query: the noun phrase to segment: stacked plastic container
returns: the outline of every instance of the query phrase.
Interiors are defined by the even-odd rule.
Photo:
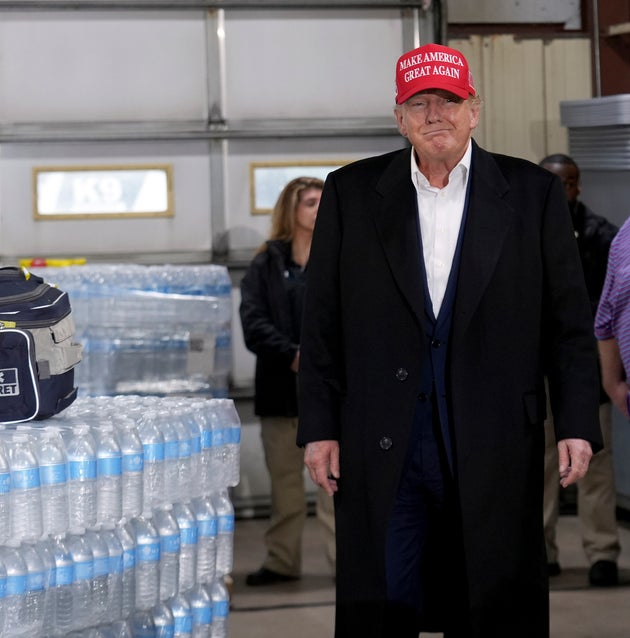
[[[240,422],[233,400],[121,395],[80,398],[64,413],[46,421],[44,427],[29,424],[0,428],[0,637],[27,636],[31,638],[59,636],[124,638],[129,637],[226,638],[229,606],[225,578],[232,570],[234,513],[228,490],[239,478]]]
[[[56,284],[70,295],[76,328],[76,338],[83,346],[83,361],[76,369],[76,380],[82,396],[129,394],[157,395],[192,394],[209,397],[226,397],[232,361],[231,346],[231,281],[226,267],[211,264],[191,265],[88,264],[55,268],[50,267],[33,269],[47,281]]]

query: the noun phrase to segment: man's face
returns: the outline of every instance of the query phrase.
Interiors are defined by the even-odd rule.
[[[400,133],[410,141],[419,157],[421,164],[428,162],[446,162],[454,165],[460,160],[466,150],[472,133],[479,121],[479,104],[470,100],[464,100],[447,91],[435,89],[431,91],[416,94],[394,110]]]
[[[579,173],[577,167],[571,164],[551,163],[547,163],[542,166],[549,171],[559,176],[564,187],[568,202],[572,204],[576,201],[580,192],[579,181]]]

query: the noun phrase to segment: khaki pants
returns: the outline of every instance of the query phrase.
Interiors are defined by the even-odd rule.
[[[616,493],[612,453],[612,407],[609,402],[600,406],[600,421],[605,448],[592,457],[587,475],[577,483],[577,504],[584,551],[590,564],[600,560],[616,561],[620,553],[620,549],[616,517]],[[550,415],[545,423],[546,450],[545,455],[544,523],[548,562],[558,562],[558,548],[556,542],[556,526],[558,518],[559,490],[558,457],[552,418]],[[551,415],[549,404],[547,413]]]
[[[307,511],[307,506],[304,481],[304,450],[296,446],[297,418],[272,417],[262,417],[261,422],[261,436],[265,458],[271,481],[271,517],[269,526],[265,533],[264,540],[267,550],[267,556],[263,564],[265,568],[285,575],[300,576],[302,563],[302,537]],[[322,489],[318,488],[316,507],[317,517],[322,526],[326,548],[326,555],[334,570],[336,557],[335,546],[335,532],[333,499]]]

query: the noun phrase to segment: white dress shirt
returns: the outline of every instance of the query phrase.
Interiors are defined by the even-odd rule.
[[[463,215],[472,153],[472,147],[470,143],[463,157],[450,173],[448,184],[442,189],[430,185],[428,180],[419,170],[413,149],[411,153],[411,170],[412,180],[416,189],[423,254],[429,292],[432,303],[434,315],[438,316],[445,293],[455,252]]]

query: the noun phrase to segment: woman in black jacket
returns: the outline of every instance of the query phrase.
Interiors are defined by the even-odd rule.
[[[247,585],[255,586],[299,579],[301,572],[301,552],[302,534],[307,511],[303,472],[303,452],[296,444],[297,416],[297,375],[299,360],[300,331],[307,265],[315,222],[323,185],[319,178],[301,177],[288,182],[274,206],[270,236],[253,259],[241,284],[240,314],[246,347],[256,355],[255,390],[255,413],[261,418],[261,438],[271,482],[271,520],[264,539],[268,554],[261,568],[247,577]],[[334,538],[334,520],[332,499],[320,489],[318,493],[317,512],[326,533],[328,559],[333,563],[335,559]]]

